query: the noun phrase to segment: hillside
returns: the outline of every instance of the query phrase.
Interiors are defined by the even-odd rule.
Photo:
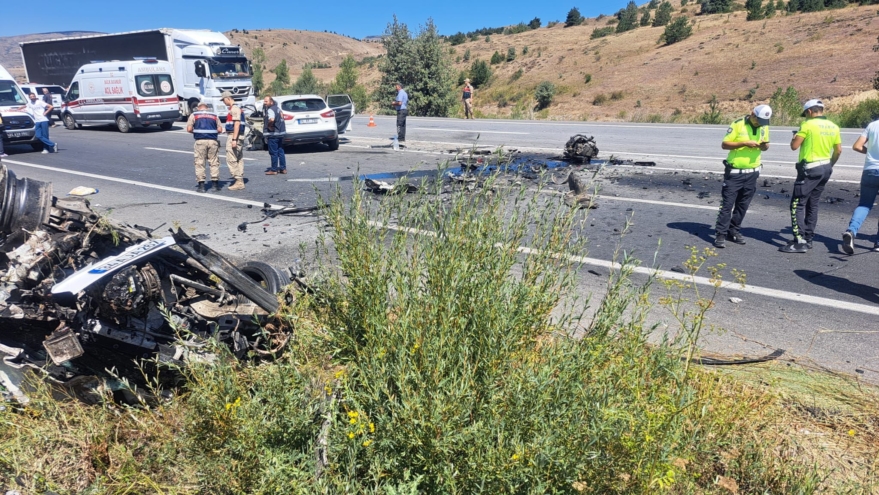
[[[0,65],[4,66],[12,75],[24,82],[25,73],[19,48],[19,42],[78,36],[93,34],[98,34],[90,31],[67,31],[63,32],[56,32],[25,35],[6,37],[0,37]]]
[[[691,11],[683,13],[694,19],[693,36],[671,46],[660,46],[657,41],[665,28],[644,27],[594,40],[589,39],[594,28],[606,26],[609,18],[587,20],[583,25],[566,28],[561,24],[513,35],[492,35],[488,43],[483,38],[454,47],[453,57],[461,59],[469,48],[471,61],[455,63],[456,71],[466,71],[475,59],[488,61],[496,50],[505,57],[510,46],[516,48],[516,60],[492,66],[494,76],[486,87],[477,89],[474,103],[483,116],[510,117],[519,101],[518,115],[528,118],[532,113],[534,88],[544,79],[558,86],[552,105],[538,117],[563,119],[614,120],[669,120],[677,113],[685,118],[702,112],[714,93],[724,113],[745,112],[755,101],[766,101],[777,87],[794,86],[802,96],[827,98],[831,111],[836,104],[846,104],[875,94],[869,82],[879,67],[879,55],[871,51],[879,29],[876,6],[852,7],[807,14],[777,15],[772,19],[747,22],[744,10],[730,14],[692,16],[698,6],[689,5]],[[592,104],[600,94],[608,99],[601,105]],[[523,71],[519,80],[511,80],[518,70]],[[584,82],[588,73],[592,81]]]
[[[286,59],[291,77],[294,81],[303,70],[305,63],[328,63],[332,67],[324,69],[313,69],[315,76],[322,81],[328,82],[334,78],[340,63],[350,53],[355,59],[360,60],[368,56],[375,56],[385,52],[381,43],[364,42],[336,34],[298,30],[268,29],[266,30],[249,30],[246,34],[242,31],[225,33],[233,43],[241,45],[248,57],[252,57],[253,48],[260,47],[265,51],[267,61],[265,65],[268,70],[274,68],[282,59]],[[267,85],[274,80],[275,75],[267,70],[263,76]]]

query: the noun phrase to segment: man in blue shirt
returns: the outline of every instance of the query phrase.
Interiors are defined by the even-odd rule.
[[[396,98],[392,105],[397,108],[397,134],[399,142],[405,142],[406,124],[406,119],[408,115],[408,95],[400,83],[395,83],[397,94]]]

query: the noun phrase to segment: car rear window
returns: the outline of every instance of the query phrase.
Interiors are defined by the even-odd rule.
[[[310,98],[308,99],[301,99],[286,101],[281,104],[281,109],[285,111],[292,112],[315,111],[323,110],[327,108],[326,104],[322,99],[314,98]]]
[[[347,95],[329,95],[327,98],[327,103],[332,107],[338,107],[346,105],[351,103],[351,98]]]

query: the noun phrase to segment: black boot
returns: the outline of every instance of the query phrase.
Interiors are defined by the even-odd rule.
[[[196,192],[202,193],[205,193],[204,182],[205,181],[200,181],[197,183]]]
[[[221,186],[219,180],[213,180],[213,188],[215,191],[219,191],[221,190]]]

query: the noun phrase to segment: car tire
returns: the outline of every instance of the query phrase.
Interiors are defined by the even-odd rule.
[[[173,125],[173,123],[171,122],[164,122],[160,124],[160,128],[163,130],[168,130],[172,129]]]
[[[326,143],[329,147],[330,151],[335,151],[339,149],[339,139],[337,136],[337,138],[331,141],[326,142]]]
[[[124,115],[120,115],[116,117],[116,125],[118,130],[122,133],[128,133],[131,129],[131,125],[128,119]]]
[[[239,269],[270,293],[275,294],[279,293],[283,288],[291,283],[287,274],[264,262],[256,261],[249,261],[242,265]]]
[[[42,142],[39,142],[35,143],[30,143],[30,145],[34,151],[42,151],[44,148],[44,146]]]
[[[62,118],[65,127],[70,130],[74,130],[77,127],[74,119],[72,115],[70,114],[65,114]]]

